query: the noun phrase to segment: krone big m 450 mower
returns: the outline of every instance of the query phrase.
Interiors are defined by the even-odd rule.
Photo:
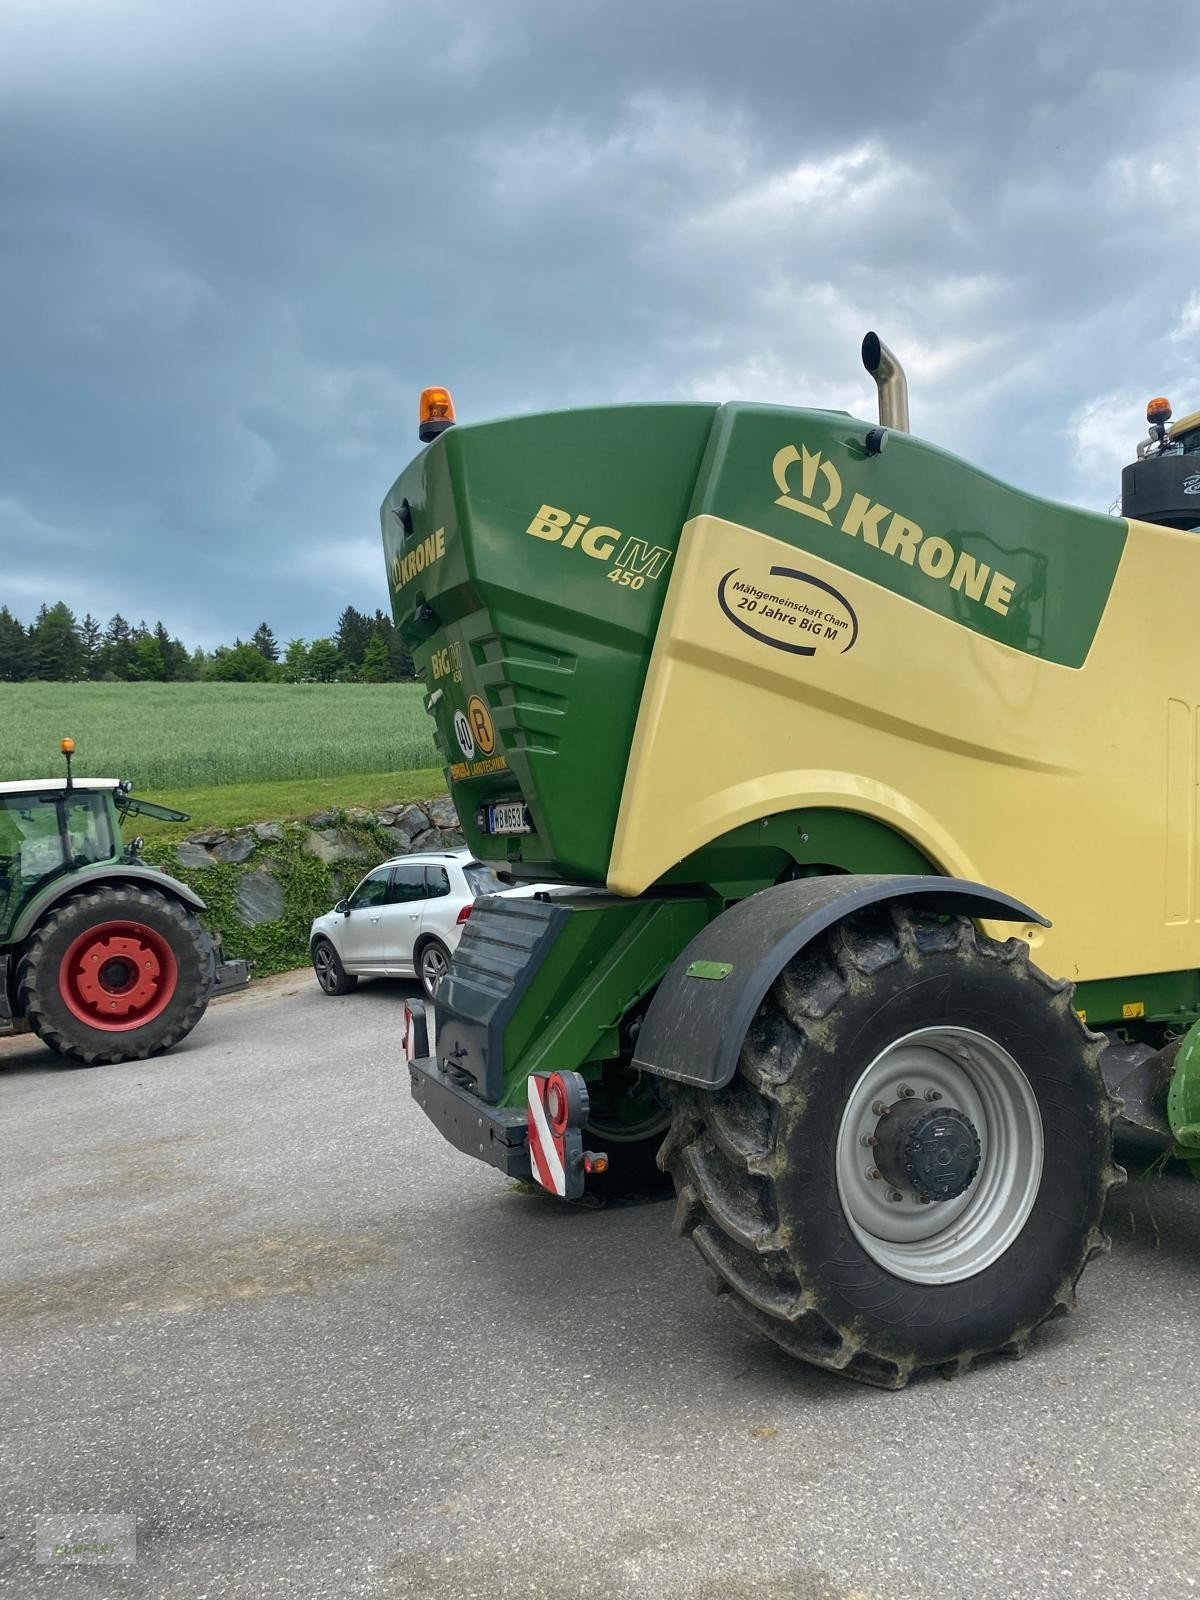
[[[1042,1321],[1071,1307],[1082,1267],[1100,1249],[1115,1108],[1183,1156],[1200,1156],[1200,862],[1197,849],[1200,656],[1192,648],[1200,566],[1200,434],[1151,407],[1152,432],[1127,475],[1122,519],[1073,510],[1017,491],[909,434],[903,373],[871,334],[862,354],[880,389],[878,424],[828,410],[693,404],[578,410],[457,427],[444,390],[423,396],[423,451],[396,481],[381,512],[395,618],[422,671],[468,845],[505,876],[581,887],[476,908],[429,1018],[413,1006],[407,1025],[412,1093],[458,1149],[564,1197],[647,1189],[655,1160],[677,1188],[677,1226],[699,1248],[717,1292],[791,1354],[865,1382],[897,1388],[923,1367],[964,1370],[984,1353],[1021,1353]]]

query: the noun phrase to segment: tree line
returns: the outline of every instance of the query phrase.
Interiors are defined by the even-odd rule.
[[[87,681],[388,682],[414,679],[414,666],[390,617],[379,609],[372,616],[348,606],[342,613],[333,636],[314,639],[292,638],[281,647],[268,622],[262,622],[249,639],[209,650],[188,647],[159,621],[151,628],[143,621],[133,626],[119,613],[104,627],[89,613],[80,621],[62,601],[40,608],[34,621],[27,627],[5,606],[0,606],[0,681]]]

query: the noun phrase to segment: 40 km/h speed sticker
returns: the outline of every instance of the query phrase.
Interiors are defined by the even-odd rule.
[[[456,711],[453,722],[456,739],[463,756],[468,763],[473,761],[477,752],[485,758],[493,754],[496,747],[496,736],[490,713],[483,699],[478,695],[472,695],[468,700],[466,711]]]

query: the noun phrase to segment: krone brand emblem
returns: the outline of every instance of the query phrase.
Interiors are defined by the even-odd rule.
[[[389,569],[393,587],[398,590],[405,586],[416,576],[443,558],[446,552],[445,528],[441,527],[428,535],[411,548],[405,556],[393,555]]]
[[[765,575],[757,576],[751,570],[735,568],[724,574],[716,590],[721,612],[740,630],[763,645],[801,656],[844,654],[856,644],[859,628],[857,616],[848,599],[823,580],[797,569],[772,564]]]
[[[820,452],[810,452],[805,445],[798,451],[794,445],[786,445],[774,455],[772,467],[774,479],[781,492],[775,503],[810,517],[827,525],[831,524],[830,511],[840,502],[843,492],[840,476],[833,464],[821,456]],[[789,472],[798,462],[801,466],[800,489],[803,499],[796,499],[790,491]],[[827,492],[822,505],[812,504],[818,473],[824,478]]]
[[[927,534],[920,524],[856,490],[838,520],[840,532],[910,567],[918,569],[925,577],[947,583],[950,589],[1006,617],[1018,585],[1016,580],[939,534]],[[831,462],[804,446],[785,445],[774,455],[772,471],[776,485],[783,491],[774,503],[832,528],[831,511],[840,504],[843,492],[841,477]],[[821,476],[827,491],[822,505],[812,503]],[[959,538],[978,537],[985,547],[998,550],[1003,547],[980,535],[959,534]],[[796,498],[789,490],[796,487],[794,469],[799,464],[799,489],[805,499]],[[886,571],[877,581],[887,583]]]

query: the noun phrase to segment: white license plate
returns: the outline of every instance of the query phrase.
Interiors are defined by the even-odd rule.
[[[525,804],[518,802],[502,802],[486,805],[486,832],[493,834],[524,834],[533,832]]]

